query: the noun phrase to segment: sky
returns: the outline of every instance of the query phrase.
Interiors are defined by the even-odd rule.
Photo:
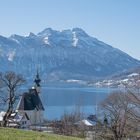
[[[50,27],[56,30],[73,29],[71,28],[77,27],[81,28],[87,32],[91,36],[95,37],[100,40],[117,48],[127,53],[133,57],[140,60],[140,0],[0,0],[0,35],[8,37],[12,34],[26,35],[30,32],[37,33],[45,29],[46,28]]]

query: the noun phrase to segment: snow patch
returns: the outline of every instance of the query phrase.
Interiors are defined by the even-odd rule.
[[[86,81],[73,79],[69,79],[65,81],[68,83],[75,83],[82,84],[86,84]]]
[[[69,82],[80,82],[80,80],[70,79],[65,81]]]
[[[133,74],[129,74],[128,77],[132,77],[140,75],[137,73],[131,73]]]
[[[73,32],[73,43],[72,43],[74,47],[76,47],[78,42],[78,38],[76,36],[76,32]]]
[[[20,44],[20,43],[17,39],[13,38],[12,38],[10,39],[14,41],[18,44]]]
[[[90,120],[84,119],[74,124],[78,125],[82,125],[83,124],[87,126],[93,126],[93,122],[88,121]]]
[[[50,45],[49,41],[49,37],[47,35],[44,39],[44,43]]]
[[[7,55],[9,61],[13,61],[16,51],[14,50],[10,51],[9,51]]]
[[[130,80],[128,79],[125,79],[121,80],[121,82],[128,82]]]

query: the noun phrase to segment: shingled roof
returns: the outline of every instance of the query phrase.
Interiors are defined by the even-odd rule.
[[[17,110],[36,110],[34,109],[39,110],[44,110],[44,108],[42,104],[41,100],[36,90],[37,89],[30,89],[29,92],[22,93],[24,94],[22,95],[17,107]]]

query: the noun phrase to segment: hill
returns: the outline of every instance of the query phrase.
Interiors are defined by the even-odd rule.
[[[0,126],[0,140],[84,140],[82,139],[73,137],[63,136],[53,134],[49,134],[44,132],[38,132],[34,131],[22,130],[10,128],[1,128]]]

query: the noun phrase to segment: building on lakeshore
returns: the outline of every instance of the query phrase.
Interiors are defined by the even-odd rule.
[[[23,93],[21,97],[17,106],[17,111],[21,113],[26,113],[30,121],[31,125],[40,125],[42,124],[44,120],[43,116],[44,112],[44,108],[42,102],[40,98],[40,84],[41,80],[40,79],[38,71],[36,77],[34,81],[35,85],[30,89],[26,92]]]

